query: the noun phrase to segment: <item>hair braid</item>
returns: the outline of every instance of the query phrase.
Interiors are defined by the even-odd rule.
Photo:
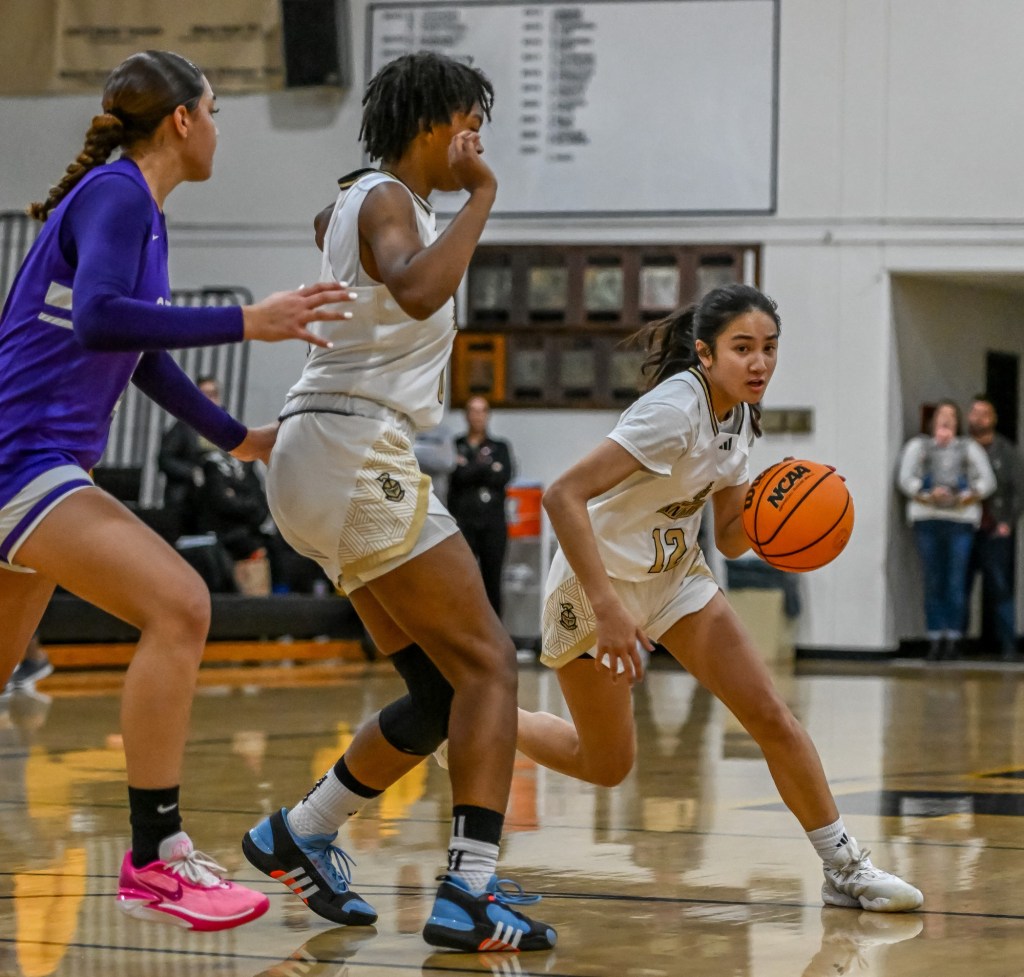
[[[114,149],[124,142],[124,126],[117,117],[108,112],[94,117],[85,137],[84,147],[73,163],[69,164],[62,179],[53,187],[45,201],[30,203],[26,212],[36,220],[45,221],[50,213],[84,176],[91,169],[106,162]]]

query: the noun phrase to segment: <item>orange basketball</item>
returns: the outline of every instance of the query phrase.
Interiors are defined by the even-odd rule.
[[[828,466],[806,460],[791,460],[773,465],[755,478],[746,496],[742,513],[743,526],[754,551],[768,563],[781,570],[803,572],[825,566],[841,553],[850,538],[854,521],[854,506],[845,482]]]

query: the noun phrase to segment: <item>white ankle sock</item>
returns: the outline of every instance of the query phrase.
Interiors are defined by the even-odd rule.
[[[808,838],[825,864],[830,864],[835,858],[838,850],[852,841],[846,829],[841,817],[833,823],[806,833]]]
[[[355,793],[341,783],[332,769],[327,772],[298,804],[287,812],[287,822],[294,834],[301,835],[328,835],[336,833],[340,826],[372,798]]]
[[[457,836],[453,834],[450,839],[448,854],[448,874],[463,880],[471,891],[476,892],[483,890],[494,873],[499,852],[499,846],[475,839]]]

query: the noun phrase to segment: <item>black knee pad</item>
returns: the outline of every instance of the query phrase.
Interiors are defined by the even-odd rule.
[[[392,655],[390,659],[408,687],[410,693],[384,707],[379,714],[379,724],[383,737],[399,751],[418,756],[429,756],[447,737],[453,689],[427,655],[416,645],[412,645]]]

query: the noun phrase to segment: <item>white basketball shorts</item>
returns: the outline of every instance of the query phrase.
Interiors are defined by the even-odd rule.
[[[271,513],[282,535],[296,551],[318,562],[332,581],[347,593],[411,560],[458,531],[454,520],[432,490],[430,478],[421,472],[412,449],[413,427],[407,417],[373,401],[340,395],[308,394],[291,398],[286,405],[276,443],[271,456],[266,485]]]
[[[689,568],[679,573],[656,574],[641,581],[612,580],[612,585],[626,608],[649,637],[655,642],[680,619],[705,607],[720,589],[706,563],[703,553],[698,553]],[[541,663],[557,669],[585,653],[594,653],[596,646],[596,619],[591,605],[562,552],[557,550],[546,580],[543,612]]]

